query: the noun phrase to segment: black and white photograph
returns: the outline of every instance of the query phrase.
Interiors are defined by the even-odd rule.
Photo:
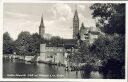
[[[7,78],[16,79],[25,79],[23,78],[32,79],[125,79],[125,68],[126,64],[125,59],[125,41],[126,13],[126,3],[4,3],[3,6],[3,56],[2,60],[3,65],[2,72],[2,78],[7,79]]]

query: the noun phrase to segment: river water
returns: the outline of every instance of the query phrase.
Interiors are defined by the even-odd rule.
[[[12,62],[9,61],[8,63],[7,61],[3,63],[3,78],[50,78],[54,79],[52,78],[59,79],[61,78],[66,79],[83,79],[83,78],[87,79],[91,78],[89,79],[102,79],[103,77],[104,76],[97,71],[93,71],[89,74],[81,71],[65,71],[65,68],[61,66],[59,67],[60,66],[49,65],[41,63],[36,64],[21,62],[14,61]]]

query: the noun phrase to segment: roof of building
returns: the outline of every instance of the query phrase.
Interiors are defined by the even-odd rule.
[[[76,40],[74,39],[63,39],[63,43],[66,45],[72,45],[76,44]]]
[[[63,43],[55,46],[56,45],[52,45],[49,43],[47,43],[46,47],[63,47],[67,49],[69,49],[73,47],[74,48],[76,48],[77,41],[74,39],[63,39]]]
[[[76,9],[74,16],[74,19],[78,19],[79,17],[78,18],[78,13]]]
[[[76,48],[77,40],[73,39],[65,39],[63,40],[64,46],[67,50],[68,49],[72,48]]]

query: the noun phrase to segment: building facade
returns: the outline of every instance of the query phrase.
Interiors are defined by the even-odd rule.
[[[64,64],[65,64],[65,53],[66,55],[64,47],[49,47],[45,44],[41,44],[40,47],[40,56],[38,60],[38,61],[47,62],[53,62],[57,64],[57,63]]]

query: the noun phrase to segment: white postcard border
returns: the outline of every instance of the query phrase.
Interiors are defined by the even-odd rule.
[[[128,32],[128,27],[127,29],[128,25],[128,19],[127,21],[128,17],[128,1],[58,1],[50,0],[52,1],[48,0],[49,1],[43,0],[21,0],[23,1],[19,0],[3,0],[0,4],[0,45],[1,43],[0,48],[1,48],[0,51],[0,69],[1,67],[0,74],[0,81],[56,81],[54,82],[58,81],[62,81],[60,82],[66,81],[64,82],[68,81],[75,82],[73,81],[78,82],[78,81],[81,82],[86,82],[84,81],[91,82],[109,82],[107,81],[112,82],[114,81],[119,82],[126,82],[127,80],[127,72],[128,72],[127,70],[128,66],[127,68],[128,59],[127,61],[128,55],[127,57],[128,49],[127,51],[128,43],[128,34],[127,36]],[[126,40],[125,38],[126,43],[125,56],[126,56],[125,63],[126,61],[125,70],[125,79],[32,79],[28,78],[24,79],[13,79],[15,78],[9,79],[11,78],[7,79],[3,78],[3,65],[2,61],[3,61],[2,55],[2,51],[3,47],[2,48],[3,41],[2,37],[3,39],[3,3],[126,3]]]

